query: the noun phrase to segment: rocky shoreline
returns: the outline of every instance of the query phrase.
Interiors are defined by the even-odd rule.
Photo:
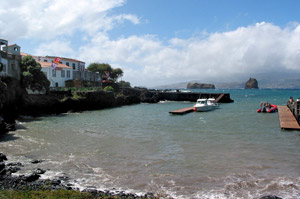
[[[44,191],[67,190],[80,191],[78,188],[74,188],[72,183],[68,183],[68,176],[60,177],[51,180],[49,179],[40,179],[41,175],[48,171],[40,168],[33,170],[30,174],[24,175],[12,175],[21,170],[24,165],[22,162],[11,162],[6,164],[7,159],[6,154],[0,153],[0,191],[6,190],[23,191]],[[142,196],[130,193],[126,193],[122,191],[100,191],[93,187],[89,187],[81,191],[81,192],[92,194],[95,198],[102,197],[115,197],[125,199],[153,199],[160,198],[151,193],[148,193]],[[268,195],[258,198],[261,199],[284,199],[274,195]],[[44,160],[32,160],[30,164],[39,164]]]
[[[50,191],[59,190],[69,190],[80,191],[76,188],[73,188],[72,184],[68,183],[66,184],[62,182],[69,178],[67,176],[61,177],[57,177],[57,179],[49,180],[51,179],[40,179],[41,175],[48,171],[38,168],[34,170],[31,174],[25,175],[12,175],[22,169],[24,163],[18,162],[13,162],[6,164],[7,159],[6,154],[0,153],[0,190],[12,190],[29,191],[52,190]],[[96,197],[117,197],[127,199],[136,199],[147,198],[151,199],[158,198],[153,195],[154,194],[148,193],[142,196],[139,196],[134,194],[122,192],[102,191],[97,190],[94,188],[87,188],[81,191],[84,192],[89,193]],[[38,164],[42,162],[42,160],[32,160],[30,164]]]

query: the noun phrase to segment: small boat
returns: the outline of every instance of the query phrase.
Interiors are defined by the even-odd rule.
[[[261,108],[256,111],[259,113],[263,112],[267,113],[271,113],[279,111],[278,110],[277,106],[273,104],[269,104],[268,102],[266,103],[261,103]]]
[[[214,109],[218,108],[218,103],[216,103],[214,98],[211,98],[207,99],[198,99],[195,105],[194,106],[194,111],[202,112],[214,110]]]

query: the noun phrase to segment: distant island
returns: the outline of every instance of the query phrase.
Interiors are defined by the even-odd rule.
[[[249,80],[245,83],[245,87],[243,88],[248,89],[258,89],[258,81],[254,78],[249,78]]]
[[[212,84],[207,84],[201,83],[191,82],[189,83],[188,83],[186,88],[189,89],[215,89],[215,86]]]
[[[269,74],[258,74],[254,76],[257,81],[259,85],[258,84],[259,89],[300,89],[300,73],[296,73],[292,74],[290,73],[286,73],[282,74],[274,72],[272,77],[269,76]],[[239,80],[234,81],[226,80],[228,81],[221,82],[217,80],[213,82],[208,82],[209,84],[213,84],[215,87],[215,89],[245,89],[245,84],[249,78],[249,76],[247,77],[237,79]],[[185,89],[187,88],[187,84],[191,82],[196,82],[200,84],[201,80],[191,80],[193,81],[179,82],[171,84],[161,85],[151,87],[151,88],[158,89]]]

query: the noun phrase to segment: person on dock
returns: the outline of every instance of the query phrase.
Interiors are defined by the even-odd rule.
[[[288,104],[294,105],[292,104],[294,104],[294,100],[292,96],[291,96],[288,102]]]

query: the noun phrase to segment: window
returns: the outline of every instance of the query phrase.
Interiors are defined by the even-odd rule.
[[[65,77],[65,71],[63,69],[61,72],[61,77]]]
[[[48,60],[44,59],[44,62],[48,62]]]
[[[62,62],[58,62],[61,64],[62,64]]]
[[[16,70],[15,65],[16,64],[11,64],[12,71],[15,71]]]
[[[67,78],[70,78],[70,71],[68,69],[67,74]]]
[[[18,52],[18,50],[19,52],[18,47],[14,47],[14,51]]]
[[[72,63],[73,70],[75,70],[75,63]]]
[[[69,62],[66,62],[66,65],[69,66]]]
[[[52,71],[52,77],[56,77],[56,70],[54,68]]]
[[[6,65],[2,63],[1,62],[2,66],[2,69],[0,66],[0,72],[6,72]]]

